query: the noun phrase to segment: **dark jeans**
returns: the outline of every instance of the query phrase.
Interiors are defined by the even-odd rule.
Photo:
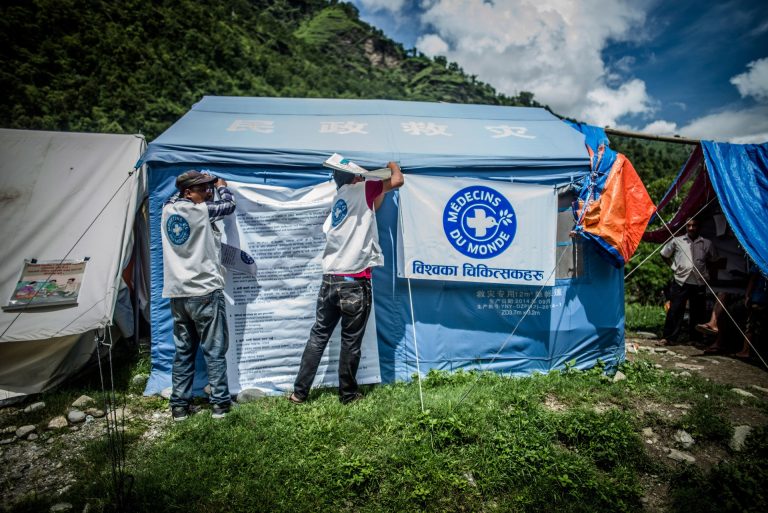
[[[228,347],[228,331],[223,291],[218,290],[204,296],[183,298],[172,298],[170,302],[174,325],[174,340],[176,348],[172,371],[172,392],[170,400],[171,407],[187,407],[192,399],[192,389],[195,371],[195,361],[198,348],[202,347],[207,367],[208,378],[211,389],[211,403],[224,407],[231,403],[231,396],[229,392],[226,372],[227,366],[225,357]]]
[[[370,280],[362,278],[348,278],[332,275],[324,275],[317,301],[316,320],[311,330],[310,336],[302,356],[300,368],[294,386],[294,394],[300,399],[306,399],[316,374],[319,363],[332,333],[340,320],[342,325],[340,354],[338,371],[339,377],[339,397],[342,402],[347,402],[355,397],[358,390],[356,375],[361,355],[361,345],[372,302]]]
[[[670,288],[670,307],[667,313],[662,337],[671,342],[675,342],[680,334],[684,318],[686,303],[689,305],[689,340],[698,340],[701,336],[695,329],[695,325],[706,321],[706,305],[705,300],[706,288],[704,285],[680,284],[673,282]]]

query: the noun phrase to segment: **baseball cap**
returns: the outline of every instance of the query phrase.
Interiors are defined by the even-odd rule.
[[[211,183],[216,181],[217,177],[207,173],[203,173],[196,170],[188,170],[177,177],[176,182],[176,186],[179,191],[182,191],[195,185]]]

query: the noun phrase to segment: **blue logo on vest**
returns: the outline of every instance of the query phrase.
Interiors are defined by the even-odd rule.
[[[517,223],[515,212],[508,200],[501,194],[492,188],[484,186],[471,186],[460,190],[452,196],[445,206],[443,214],[443,226],[446,237],[455,249],[466,256],[478,259],[488,259],[503,253],[511,244],[516,233]]]
[[[342,199],[338,199],[334,205],[332,211],[332,227],[338,226],[346,217],[348,212],[348,208],[346,202]]]
[[[247,253],[241,250],[240,255],[241,260],[247,265],[251,265],[254,263],[254,259]]]
[[[179,215],[174,214],[168,217],[166,225],[166,230],[169,240],[176,245],[180,245],[186,242],[190,236],[190,226],[186,219]]]

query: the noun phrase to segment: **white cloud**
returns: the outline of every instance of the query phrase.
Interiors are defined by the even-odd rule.
[[[691,138],[720,141],[724,141],[743,144],[748,143],[761,143],[768,142],[768,105],[760,105],[755,107],[738,110],[730,110],[705,116],[697,119],[679,129],[680,135]]]
[[[600,126],[615,125],[616,119],[626,114],[648,114],[652,112],[650,105],[651,101],[646,92],[644,82],[636,79],[623,84],[618,89],[613,89],[606,86],[598,86],[587,93],[586,104],[581,110],[578,117]]]
[[[748,71],[730,78],[730,82],[735,85],[742,97],[752,96],[757,100],[763,102],[768,101],[768,57],[751,62],[747,65]]]
[[[420,51],[429,56],[443,56],[447,54],[449,49],[448,45],[440,36],[433,34],[428,34],[430,35],[423,36],[418,39],[415,46],[420,49]]]
[[[645,16],[638,3],[627,0],[608,2],[601,0],[585,0],[581,2],[566,0],[498,0],[491,2],[480,0],[434,0],[425,3],[421,23],[433,28],[431,34],[421,37],[415,46],[427,55],[440,54],[457,63],[468,73],[477,75],[503,93],[512,95],[524,90],[533,92],[537,100],[552,107],[555,112],[600,125],[616,125],[618,119],[627,114],[650,114],[655,104],[645,90],[645,84],[637,78],[622,84],[620,77],[607,67],[602,58],[602,51],[609,41],[628,40],[640,33]],[[629,61],[621,60],[621,71],[626,71]],[[444,50],[436,39],[429,37],[434,36],[448,47]]]
[[[657,120],[651,123],[650,123],[640,130],[642,132],[654,135],[673,135],[677,133],[678,129],[676,123],[664,120]]]
[[[357,0],[357,2],[370,12],[383,11],[389,11],[396,14],[400,12],[406,0]]]

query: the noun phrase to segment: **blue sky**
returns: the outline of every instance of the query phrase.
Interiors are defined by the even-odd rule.
[[[382,29],[387,36],[431,56],[443,55],[505,94],[515,94],[522,90],[533,92],[537,100],[552,107],[555,112],[599,125],[731,142],[768,142],[768,1],[736,0],[716,3],[687,0],[441,0],[353,0],[363,20]]]

